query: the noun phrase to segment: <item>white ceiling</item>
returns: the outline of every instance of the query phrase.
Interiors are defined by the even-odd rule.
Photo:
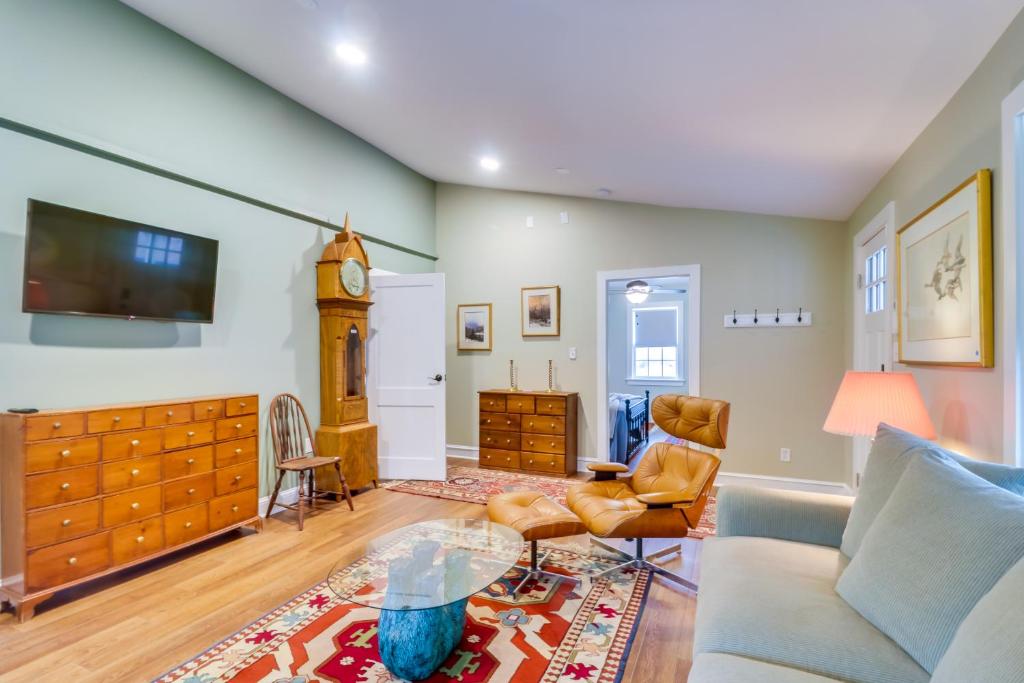
[[[594,197],[598,188],[611,188],[613,199],[844,220],[968,77],[1021,8],[1022,0],[329,0],[123,0],[130,5],[438,181]],[[339,41],[353,41],[368,52],[368,62],[358,69],[339,63],[332,50]],[[487,153],[504,162],[497,173],[486,173],[476,162]]]

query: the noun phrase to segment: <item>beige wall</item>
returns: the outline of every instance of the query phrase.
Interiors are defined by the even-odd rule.
[[[1024,77],[1024,13],[1016,18],[979,67],[857,209],[849,221],[850,249],[853,236],[890,201],[895,201],[896,224],[902,226],[980,168],[993,168],[995,210],[994,231],[996,321],[996,367],[992,369],[918,368],[914,370],[942,443],[980,458],[1000,460],[1003,449],[1003,378],[1001,334],[1005,322],[1001,313],[1003,296],[1001,258],[1002,241],[1000,156],[1001,152],[1000,122],[1002,101]],[[847,295],[848,304],[852,306],[852,297]]]
[[[447,324],[454,332],[457,303],[494,303],[494,352],[457,352],[450,334],[448,350],[448,440],[450,444],[477,445],[476,392],[483,388],[507,386],[509,358],[518,361],[522,388],[545,388],[547,358],[555,359],[559,388],[581,392],[581,457],[596,455],[596,412],[606,404],[596,394],[596,271],[699,263],[702,268],[702,394],[733,402],[730,440],[723,471],[834,481],[848,480],[843,440],[820,430],[845,366],[844,343],[846,332],[843,271],[849,247],[844,223],[654,206],[493,190],[441,184],[437,192],[437,248],[441,257],[437,269],[447,276]],[[556,340],[524,339],[519,335],[520,287],[549,284],[562,286],[562,336]],[[744,330],[722,328],[723,315],[734,308],[749,310],[756,306],[762,310],[802,306],[814,313],[814,326],[807,328]],[[792,463],[779,462],[779,447],[792,448]],[[569,211],[570,224],[559,224],[558,212]],[[578,361],[567,360],[570,346],[578,347]],[[525,228],[525,216],[533,215],[536,228]]]

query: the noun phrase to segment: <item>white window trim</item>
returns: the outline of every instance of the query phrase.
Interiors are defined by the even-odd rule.
[[[677,317],[677,373],[686,363],[684,340],[686,308],[684,302],[653,302],[647,301],[640,303],[628,303],[626,312],[627,318],[627,327],[630,337],[627,343],[627,364],[624,381],[630,385],[654,385],[683,386],[687,384],[686,377],[678,375],[674,378],[654,377],[640,377],[633,374],[635,370],[635,346],[633,338],[635,334],[634,319],[634,311],[639,310],[675,309]]]
[[[1001,360],[1003,379],[1003,459],[1006,464],[1024,466],[1024,442],[1019,407],[1024,405],[1022,373],[1022,360],[1018,351],[1018,344],[1024,341],[1024,333],[1020,328],[1024,320],[1018,305],[1024,303],[1024,294],[1021,289],[1024,279],[1018,276],[1024,260],[1016,235],[1024,215],[1018,215],[1018,202],[1024,202],[1018,193],[1024,168],[1018,167],[1018,143],[1018,138],[1024,138],[1019,122],[1024,113],[1024,81],[1005,98],[1002,104],[1001,207],[995,207],[997,212],[1001,209],[1002,217],[995,222],[998,227],[995,252],[1003,256],[997,265],[996,276],[1003,285],[1001,315],[996,316],[1002,320],[1002,347]]]

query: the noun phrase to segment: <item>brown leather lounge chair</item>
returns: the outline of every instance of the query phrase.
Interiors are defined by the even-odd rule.
[[[663,395],[656,398],[652,407],[652,415],[657,425],[670,435],[714,450],[714,454],[682,445],[655,443],[643,456],[632,475],[619,479],[616,475],[627,473],[630,468],[618,463],[590,463],[587,468],[595,473],[595,479],[570,488],[567,498],[568,506],[580,519],[591,535],[601,538],[636,539],[636,551],[633,557],[611,546],[592,539],[597,545],[622,555],[627,561],[601,573],[609,573],[629,567],[650,569],[657,574],[695,591],[695,584],[649,561],[680,550],[681,546],[675,545],[645,558],[642,544],[643,538],[683,538],[699,522],[720,465],[718,454],[726,445],[730,404],[723,401],[680,395]]]

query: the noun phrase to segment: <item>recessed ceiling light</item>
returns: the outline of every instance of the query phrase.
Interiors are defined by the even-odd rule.
[[[350,43],[341,43],[336,46],[335,50],[337,57],[347,64],[354,66],[359,66],[365,64],[367,57],[366,53],[358,47]]]
[[[563,167],[555,168],[555,172],[561,175],[567,175],[570,173],[569,169]]]
[[[486,156],[481,158],[479,162],[481,167],[489,171],[497,171],[501,166],[500,161],[493,157]]]

